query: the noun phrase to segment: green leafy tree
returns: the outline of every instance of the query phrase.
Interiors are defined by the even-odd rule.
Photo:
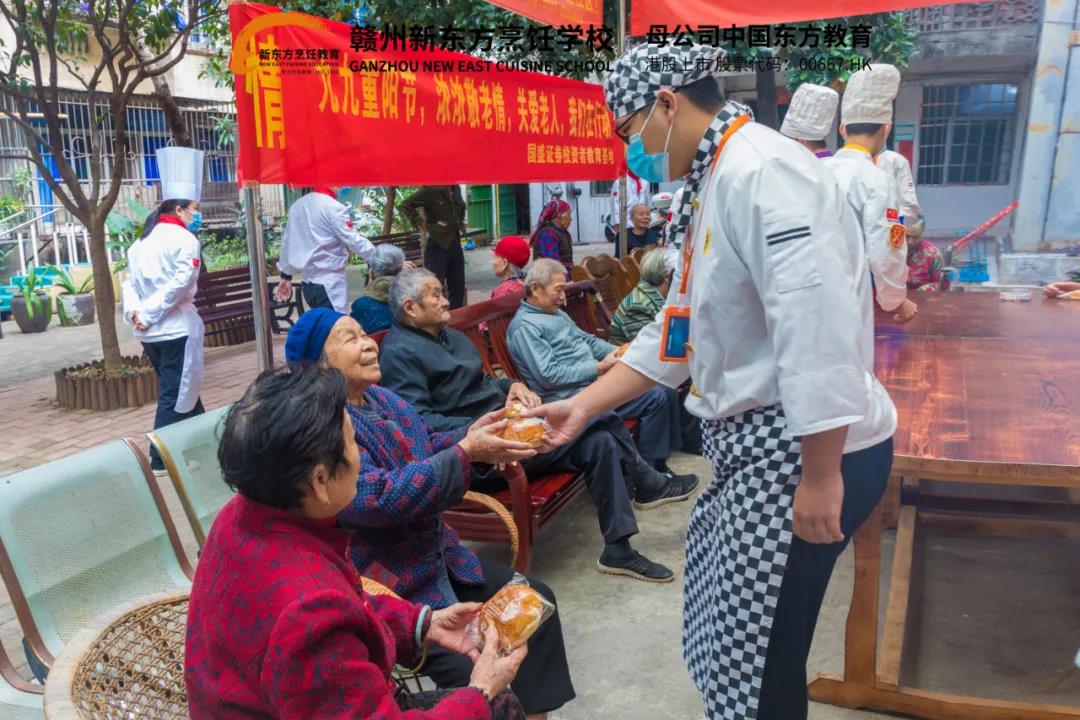
[[[7,100],[0,113],[22,132],[26,150],[14,156],[31,161],[59,201],[89,232],[97,315],[106,375],[118,376],[122,365],[115,320],[115,297],[106,250],[106,222],[120,194],[128,157],[127,107],[141,84],[166,73],[183,59],[191,32],[221,9],[207,0],[0,0],[0,14],[18,33],[0,49],[0,96]],[[81,129],[86,144],[79,146],[89,177],[80,178],[64,134],[65,110],[60,93],[71,77],[86,94],[90,127]],[[182,17],[199,19],[185,25],[177,20]],[[84,45],[93,51],[80,54]]]

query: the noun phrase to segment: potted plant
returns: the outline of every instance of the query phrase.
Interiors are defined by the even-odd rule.
[[[93,324],[95,317],[94,299],[92,294],[93,286],[93,275],[87,277],[81,284],[77,285],[69,271],[56,265],[52,265],[48,268],[56,275],[54,283],[62,288],[62,292],[56,297],[56,308],[62,327],[83,326]]]
[[[18,327],[25,333],[37,333],[45,331],[52,319],[52,306],[50,298],[44,291],[35,268],[31,267],[29,273],[21,282],[20,294],[12,297],[12,313]]]

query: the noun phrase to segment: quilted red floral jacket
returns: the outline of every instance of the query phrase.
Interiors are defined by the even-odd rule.
[[[200,558],[189,605],[185,671],[190,717],[194,720],[354,720],[365,719],[456,720],[490,718],[490,708],[478,689],[458,689],[429,711],[400,711],[395,700],[391,671],[399,657],[404,664],[416,658],[415,631],[421,607],[389,596],[367,596],[358,589],[359,576],[347,558],[348,534],[328,522],[310,520],[237,496],[223,509],[215,521]]]

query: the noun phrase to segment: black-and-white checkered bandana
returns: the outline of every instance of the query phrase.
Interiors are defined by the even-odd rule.
[[[747,106],[737,102],[729,100],[720,111],[707,129],[700,142],[687,177],[679,206],[672,208],[672,220],[669,230],[669,241],[677,245],[681,245],[682,239],[692,219],[694,211],[694,202],[707,179],[712,162],[720,141],[726,131],[740,116],[752,114]]]
[[[651,105],[662,88],[676,89],[710,76],[717,76],[721,73],[725,51],[714,47],[697,45],[689,46],[662,46],[643,44],[630,49],[616,61],[604,84],[606,101],[615,118],[621,118]]]

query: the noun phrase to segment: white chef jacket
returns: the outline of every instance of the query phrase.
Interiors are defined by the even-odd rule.
[[[652,196],[649,183],[642,179],[637,179],[627,176],[627,192],[626,227],[630,228],[633,224],[632,219],[632,210],[635,205],[643,204],[652,208]],[[620,216],[620,208],[619,193],[620,183],[617,179],[612,188],[612,204],[611,221],[612,225],[618,225],[617,220]]]
[[[896,411],[886,391],[873,376],[873,310],[864,249],[853,213],[831,175],[810,152],[793,152],[791,140],[762,125],[750,122],[731,137],[699,197],[702,204],[693,222],[693,260],[688,292],[690,309],[690,363],[669,363],[659,360],[663,312],[640,333],[621,360],[658,383],[675,388],[691,377],[694,384],[686,408],[706,420],[728,417],[757,408],[782,404],[790,432],[798,437],[848,425],[845,453],[867,448],[890,437],[896,429]],[[682,269],[680,262],[666,305],[677,305]]]
[[[196,235],[177,225],[159,222],[147,237],[136,241],[127,252],[127,275],[122,288],[125,320],[130,323],[131,312],[138,311],[142,322],[149,327],[144,332],[133,328],[133,335],[141,341],[153,342],[177,339],[191,333],[191,318],[183,312],[188,306],[193,310],[199,272],[201,247]],[[201,328],[202,322],[196,312],[194,316]]]
[[[321,192],[311,192],[296,200],[290,208],[283,239],[279,269],[288,274],[302,274],[302,280],[323,285],[336,311],[348,313],[349,309],[345,269],[348,263],[350,251],[369,261],[375,248],[370,240],[355,230],[349,216],[347,207],[335,199]]]
[[[892,178],[894,188],[897,194],[900,215],[905,218],[905,225],[909,227],[913,224],[917,216],[921,214],[921,210],[916,193],[912,170],[906,158],[898,153],[887,149],[876,155],[876,166]]]
[[[124,320],[131,326],[131,314],[137,311],[142,322],[149,327],[145,330],[133,329],[133,335],[142,342],[158,342],[186,338],[184,360],[175,408],[177,412],[186,413],[194,408],[201,393],[204,369],[203,348],[204,326],[194,304],[198,284],[201,246],[195,235],[180,225],[159,222],[146,237],[136,241],[127,252],[127,275],[122,288]]]
[[[878,303],[884,311],[893,311],[906,299],[906,283],[908,274],[906,242],[894,249],[890,244],[890,227],[899,222],[899,213],[891,177],[875,166],[872,157],[864,150],[844,146],[831,157],[821,160],[834,175],[854,212],[860,226],[874,279]]]

